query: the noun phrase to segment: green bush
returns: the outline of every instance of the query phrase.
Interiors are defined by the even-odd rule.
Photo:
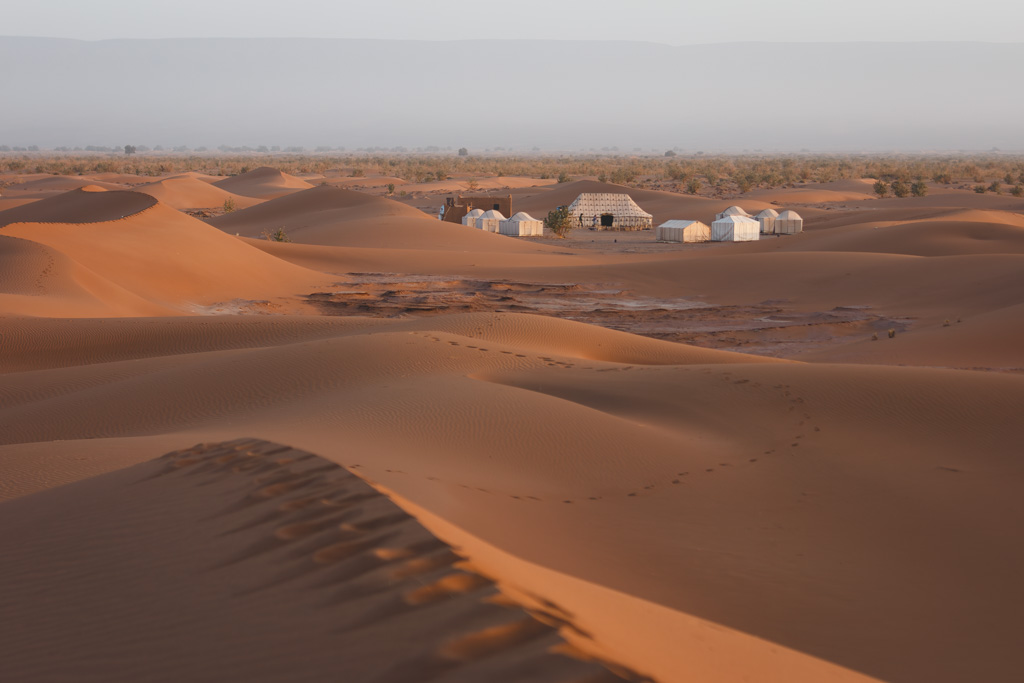
[[[574,225],[569,214],[568,206],[560,206],[556,210],[550,211],[544,221],[545,226],[560,238],[563,238],[573,229]]]
[[[904,198],[910,195],[910,187],[903,180],[896,180],[891,184],[891,188],[894,195],[899,198]]]
[[[561,171],[557,179],[558,184],[571,182],[571,178],[565,171]]]
[[[1024,196],[1024,187],[1020,184],[1016,184],[1011,190],[1012,196],[1016,197],[1020,197]]]
[[[222,207],[224,213],[228,213],[234,211],[236,207],[234,199],[232,197],[228,197],[224,202]]]
[[[928,188],[926,182],[922,179],[917,181],[911,185],[911,192],[914,196],[921,197],[926,196],[928,192]]]
[[[286,243],[291,241],[283,228],[278,228],[277,230],[272,232],[268,230],[264,230],[263,235],[268,241],[272,241]]]
[[[874,192],[878,195],[879,198],[883,198],[888,195],[889,190],[889,186],[884,180],[879,180],[874,183],[873,188]]]
[[[1002,194],[1002,189],[1000,181],[993,181],[989,186],[988,190],[996,194]]]

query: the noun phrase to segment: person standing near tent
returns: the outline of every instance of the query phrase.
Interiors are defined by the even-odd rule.
[[[438,216],[438,220],[442,220],[443,221],[445,210],[445,208],[443,204],[439,209]]]
[[[593,221],[592,223],[593,229],[596,229],[598,225],[599,219],[598,215],[596,213],[593,217]]]
[[[584,214],[581,212],[579,215],[579,225],[580,229],[582,229],[584,221]]]

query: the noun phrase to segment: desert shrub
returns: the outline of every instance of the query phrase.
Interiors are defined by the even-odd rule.
[[[996,194],[1002,194],[1002,188],[1001,184],[998,180],[994,181],[989,185],[988,190]]]
[[[394,194],[395,190],[395,184],[393,183],[388,183],[386,187],[387,192],[388,196]]]
[[[690,194],[696,194],[700,191],[701,187],[701,181],[696,177],[692,177],[687,184],[686,191]]]
[[[229,213],[235,210],[236,207],[234,199],[231,197],[225,198],[222,208],[224,213]]]
[[[899,198],[904,198],[910,195],[910,187],[902,180],[896,180],[891,185],[891,189],[894,195]]]
[[[606,183],[608,181],[608,177],[606,173],[602,172],[597,176],[598,181],[602,183]]]
[[[356,178],[360,178],[365,176],[365,171],[361,168],[356,168],[351,171],[350,177]]]
[[[948,184],[952,183],[952,175],[948,172],[940,172],[933,175],[932,180],[937,183]]]
[[[974,186],[973,191],[979,194],[982,194],[986,192],[986,187],[983,185],[979,184],[979,185]]]
[[[1024,187],[1020,184],[1016,184],[1011,190],[1011,195],[1015,197],[1020,197],[1024,196]]]
[[[556,210],[550,211],[544,221],[544,225],[557,236],[563,238],[574,228],[567,206],[560,206]]]
[[[889,185],[883,180],[879,179],[874,183],[873,188],[874,192],[878,195],[879,198],[883,198],[888,195],[889,189]]]
[[[672,150],[669,150],[664,153],[665,158],[666,157],[673,157],[678,156],[676,152]]]
[[[272,232],[268,229],[263,231],[263,235],[268,241],[283,242],[291,242],[291,239],[287,235],[283,228],[279,228]]]
[[[571,177],[564,171],[559,173],[557,180],[558,184],[571,182]]]
[[[923,179],[915,182],[911,185],[911,192],[914,196],[921,197],[926,196],[928,192],[928,188],[926,183]]]

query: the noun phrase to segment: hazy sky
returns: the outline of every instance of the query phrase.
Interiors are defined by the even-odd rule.
[[[0,0],[0,35],[57,37],[90,40],[125,38],[212,37],[312,37],[331,38],[456,39],[466,37],[621,40],[639,40],[677,44],[758,40],[778,42],[819,41],[955,41],[1020,42],[1024,15],[1024,3],[1019,0],[991,0],[978,4],[961,0],[859,0],[855,2],[828,0],[388,0],[381,2],[358,0],[139,0]]]

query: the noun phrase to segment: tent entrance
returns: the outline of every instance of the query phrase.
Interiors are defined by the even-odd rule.
[[[609,228],[613,227],[614,221],[614,215],[610,213],[606,213],[601,215],[600,221],[600,225],[603,227]]]

